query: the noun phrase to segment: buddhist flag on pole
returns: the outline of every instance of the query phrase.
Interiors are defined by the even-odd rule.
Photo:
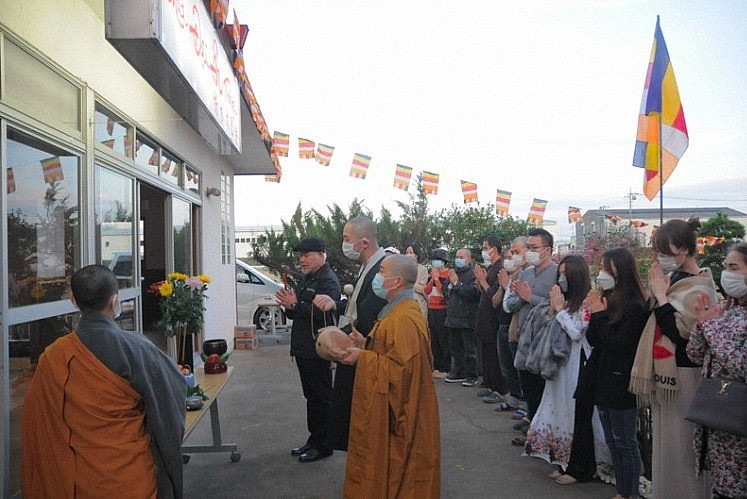
[[[580,208],[571,206],[569,206],[568,211],[568,222],[570,223],[574,223],[579,222],[583,219]]]
[[[289,153],[289,147],[290,135],[281,132],[274,131],[273,138],[273,142],[272,149],[277,156],[284,157],[288,157]]]
[[[538,225],[542,224],[544,214],[548,201],[535,198],[534,199],[529,211],[527,222],[533,225]]]
[[[508,216],[511,196],[511,192],[498,189],[497,190],[495,208],[496,208],[496,212],[500,217],[504,217]]]
[[[43,171],[44,181],[51,184],[55,182],[64,180],[64,177],[60,159],[56,156],[40,161]]]
[[[334,151],[334,147],[319,143],[317,147],[316,154],[316,161],[324,166],[329,166]]]
[[[371,157],[363,154],[355,153],[353,158],[350,172],[350,176],[356,178],[365,179],[366,175],[371,159]]]
[[[7,178],[7,185],[6,190],[8,194],[13,193],[16,191],[16,186],[13,169],[11,168],[7,168],[6,172]]]
[[[645,222],[641,220],[631,220],[630,223],[631,226],[635,228],[642,228],[647,226],[649,225]]]
[[[423,171],[422,174],[422,186],[425,193],[426,194],[436,195],[438,191],[439,174]]]
[[[660,185],[667,181],[689,144],[689,139],[683,110],[673,69],[657,16],[656,29],[646,77],[639,116],[633,165],[645,169],[643,190],[648,199],[652,200],[660,190]],[[660,170],[663,180],[660,181]]]
[[[299,154],[299,159],[312,159],[315,157],[314,150],[315,146],[315,142],[304,138],[298,138]]]
[[[396,166],[394,181],[394,186],[399,189],[407,191],[409,186],[413,168],[404,165],[398,164]]]
[[[468,181],[461,180],[461,187],[463,194],[465,204],[474,202],[478,202],[477,186],[476,184]]]

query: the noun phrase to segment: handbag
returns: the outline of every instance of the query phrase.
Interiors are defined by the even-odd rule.
[[[706,377],[700,379],[697,386],[685,419],[704,427],[747,437],[747,382],[736,380],[727,380],[717,377],[711,377],[711,359]]]

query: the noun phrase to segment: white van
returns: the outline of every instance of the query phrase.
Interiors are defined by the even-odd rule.
[[[248,265],[240,260],[236,260],[237,313],[238,325],[256,324],[257,329],[269,329],[272,312],[274,311],[275,327],[285,325],[286,318],[280,307],[265,307],[260,305],[269,302],[276,302],[274,293],[283,288],[283,284],[271,279],[256,268]]]

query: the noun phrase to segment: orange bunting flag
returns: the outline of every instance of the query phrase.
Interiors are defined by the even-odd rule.
[[[512,193],[508,191],[497,189],[495,206],[497,215],[501,217],[506,217],[509,213],[509,209],[510,201]]]
[[[44,179],[45,182],[51,184],[55,182],[64,180],[64,176],[61,163],[60,158],[56,156],[40,161],[42,167]]]
[[[13,193],[16,191],[16,186],[13,169],[11,168],[7,168],[6,174],[7,178],[7,186],[6,190],[8,194]]]
[[[622,219],[620,216],[616,215],[607,215],[607,218],[611,221],[613,225],[617,225],[618,222],[622,221]]]
[[[630,224],[631,226],[636,228],[640,228],[648,226],[649,225],[645,222],[641,220],[631,220]]]
[[[315,147],[315,142],[304,138],[298,138],[299,154],[299,159],[314,159],[315,155],[314,151]]]
[[[132,133],[133,132],[129,131],[124,135],[123,139],[125,151],[126,156],[131,158],[132,157],[132,153],[131,149],[132,145]]]
[[[210,0],[210,10],[216,27],[221,28],[223,27],[227,19],[228,15],[229,0]]]
[[[439,174],[432,173],[424,171],[422,173],[422,186],[425,193],[426,194],[436,195],[438,191]]]
[[[290,138],[289,134],[287,134],[277,131],[275,131],[273,135],[273,140],[272,151],[279,156],[284,157],[288,157],[289,153],[289,144]]]
[[[474,202],[478,202],[477,186],[476,184],[468,181],[461,180],[461,187],[463,194],[465,204]]]
[[[580,208],[571,206],[569,206],[568,211],[568,222],[571,223],[576,223],[582,221],[583,217]]]
[[[113,135],[114,123],[114,122],[111,118],[107,117],[107,119],[106,130],[109,136]]]
[[[245,63],[242,52],[237,50],[235,51],[233,67],[237,76],[243,81],[245,74]]]
[[[394,181],[394,187],[403,190],[407,191],[409,186],[410,181],[413,169],[404,165],[398,164],[396,166]]]
[[[241,27],[235,8],[233,10],[233,24],[230,31],[231,36],[233,45],[234,48],[240,50],[241,48]]]
[[[171,167],[171,160],[167,158],[165,158],[161,165],[161,171],[164,173],[168,173]]]
[[[276,182],[280,182],[282,175],[282,167],[280,163],[279,159],[277,155],[273,153],[271,153],[271,159],[275,168],[275,172]]]
[[[265,182],[279,183],[280,180],[279,179],[277,175],[265,175]]]
[[[350,172],[350,176],[355,178],[366,179],[367,170],[371,161],[371,157],[360,153],[355,153],[353,158]]]
[[[158,149],[154,149],[148,161],[148,164],[152,166],[158,166],[159,162],[159,154]]]
[[[548,201],[534,198],[528,214],[527,222],[533,225],[541,225],[543,221],[544,213],[546,209]]]
[[[101,141],[101,144],[111,149],[113,149],[115,144],[116,139],[109,139]]]
[[[317,147],[316,154],[316,161],[320,164],[324,166],[329,166],[333,155],[334,147],[319,143]]]

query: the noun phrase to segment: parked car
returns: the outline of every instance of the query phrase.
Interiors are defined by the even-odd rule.
[[[248,265],[240,260],[236,260],[237,313],[238,325],[244,325],[254,323],[258,329],[268,329],[273,312],[276,327],[287,324],[285,315],[280,307],[272,307],[262,306],[263,303],[276,302],[274,293],[283,288],[283,284],[273,280],[256,268]]]

